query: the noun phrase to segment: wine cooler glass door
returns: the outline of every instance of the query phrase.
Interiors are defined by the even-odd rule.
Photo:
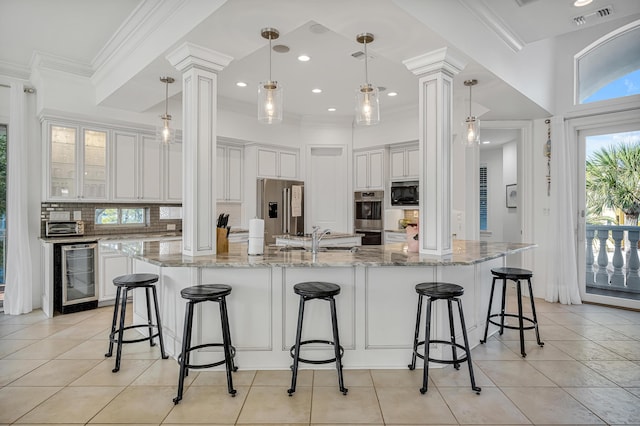
[[[62,304],[67,305],[79,303],[93,300],[97,300],[96,271],[97,260],[96,257],[96,243],[90,243],[86,244],[75,244],[62,247]]]

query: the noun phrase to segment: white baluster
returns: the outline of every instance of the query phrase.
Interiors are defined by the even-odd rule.
[[[598,229],[597,233],[597,237],[600,243],[598,258],[597,257],[598,269],[596,275],[596,282],[598,285],[607,286],[609,285],[609,281],[607,268],[608,262],[608,257],[606,249],[606,245],[608,237],[608,230],[604,229]]]
[[[628,230],[628,239],[630,243],[629,248],[629,257],[627,265],[627,288],[632,289],[640,290],[640,276],[639,272],[640,266],[640,262],[638,254],[638,241],[640,238],[640,230]]]
[[[593,246],[593,242],[595,234],[595,229],[586,229],[586,284],[591,285],[595,283],[594,276],[594,269],[593,265],[594,261]]]
[[[614,270],[610,281],[612,286],[620,287],[624,287],[625,281],[625,277],[623,272],[624,260],[621,247],[622,241],[624,237],[624,231],[617,229],[613,229],[611,233],[614,240],[614,254],[612,260]]]

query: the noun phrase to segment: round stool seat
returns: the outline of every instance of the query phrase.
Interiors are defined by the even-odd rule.
[[[464,294],[464,288],[458,285],[444,282],[428,282],[415,285],[416,293],[436,299],[459,297]]]
[[[502,267],[496,268],[491,269],[492,274],[496,276],[501,278],[512,279],[524,279],[531,278],[533,275],[532,271],[525,269],[518,268],[512,267]]]
[[[117,286],[126,287],[138,287],[147,286],[159,281],[159,276],[155,274],[145,273],[138,273],[136,274],[132,274],[120,276],[113,279],[113,284]]]
[[[339,294],[341,289],[339,285],[333,283],[323,282],[303,282],[294,285],[294,290],[295,294],[309,298],[319,298],[335,296]]]
[[[184,299],[188,299],[194,301],[200,301],[215,300],[228,295],[231,293],[232,287],[224,284],[206,284],[204,285],[192,286],[181,290],[181,295]]]

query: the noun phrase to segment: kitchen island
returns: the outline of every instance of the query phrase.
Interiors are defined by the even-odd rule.
[[[342,290],[336,298],[341,342],[345,350],[343,362],[346,368],[405,368],[410,359],[417,301],[414,288],[417,283],[436,280],[456,283],[464,287],[463,305],[471,346],[477,345],[483,333],[491,283],[491,268],[505,265],[505,256],[535,247],[533,244],[479,242],[454,240],[454,253],[447,258],[437,258],[407,252],[401,244],[359,247],[355,250],[330,250],[313,254],[305,250],[289,250],[285,248],[267,247],[263,256],[248,256],[246,244],[230,244],[229,252],[210,256],[189,257],[182,254],[181,241],[119,242],[117,249],[133,258],[133,271],[137,273],[154,273],[160,276],[158,285],[165,342],[169,355],[177,357],[181,342],[185,301],[180,296],[180,290],[188,286],[209,283],[226,283],[234,288],[228,300],[232,340],[237,350],[236,359],[240,368],[263,369],[287,369],[291,363],[289,349],[294,343],[299,297],[293,293],[293,285],[303,281],[329,281],[340,285]],[[327,303],[312,303],[307,305],[303,338],[330,339],[331,331]],[[219,313],[216,304],[200,304],[194,326],[194,338],[203,341],[220,341]],[[433,333],[442,336],[448,333],[445,308],[436,303],[432,320]],[[142,298],[134,297],[134,322],[146,323],[146,310]],[[310,347],[306,349],[309,358],[321,359],[331,356],[327,349]],[[201,359],[209,361],[219,354],[197,353]],[[323,368],[333,368],[330,363]],[[457,334],[461,333],[457,322]]]

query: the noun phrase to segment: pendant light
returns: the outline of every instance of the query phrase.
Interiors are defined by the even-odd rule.
[[[160,77],[160,81],[164,83],[166,87],[165,92],[165,111],[164,115],[160,115],[163,122],[161,126],[157,128],[157,136],[161,143],[165,144],[169,144],[174,142],[175,134],[175,129],[171,129],[170,123],[172,116],[168,114],[168,88],[169,84],[174,83],[175,79],[171,77]]]
[[[279,38],[279,33],[277,29],[271,28],[264,28],[260,31],[262,37],[269,40],[269,80],[264,82],[259,82],[258,93],[258,120],[263,123],[268,124],[278,124],[282,122],[283,114],[283,97],[282,86],[276,81],[272,80],[271,73],[271,60],[272,50],[271,41]]]
[[[474,116],[472,116],[471,109],[471,102],[472,104],[471,94],[472,86],[476,85],[477,81],[475,78],[471,80],[465,80],[464,85],[469,87],[469,115],[463,124],[464,128],[464,132],[462,140],[463,145],[468,147],[472,147],[480,143],[479,124],[479,120]]]
[[[359,125],[371,125],[378,124],[380,120],[379,106],[378,89],[377,87],[369,83],[368,76],[368,63],[367,44],[373,42],[374,36],[369,33],[364,33],[356,35],[356,41],[364,45],[365,67],[365,84],[361,85],[356,92],[356,123]]]

